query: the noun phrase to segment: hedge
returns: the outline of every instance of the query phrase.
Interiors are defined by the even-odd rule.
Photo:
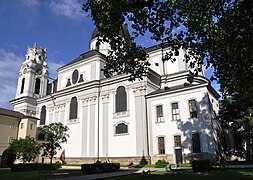
[[[27,164],[13,164],[11,168],[11,171],[16,172],[31,171],[48,170],[55,170],[60,168],[62,166],[58,164],[60,163],[51,164],[47,164],[35,163],[29,163]]]
[[[193,160],[192,163],[192,168],[194,172],[203,172],[211,170],[211,167],[210,160],[206,159],[202,160]]]
[[[82,164],[81,166],[81,170],[83,174],[92,174],[99,173],[110,172],[119,170],[120,166],[120,163],[100,163],[102,164],[95,163],[97,164]]]

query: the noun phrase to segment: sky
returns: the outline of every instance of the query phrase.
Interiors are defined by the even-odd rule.
[[[57,69],[65,64],[70,62],[83,53],[89,50],[89,43],[92,32],[95,28],[94,23],[91,19],[87,17],[88,14],[82,10],[82,5],[87,1],[83,0],[0,0],[0,83],[0,107],[2,108],[13,109],[9,101],[15,98],[18,76],[20,68],[25,59],[25,55],[28,47],[33,47],[34,42],[36,42],[38,47],[47,48],[47,57],[46,61],[49,67],[49,76],[52,78],[56,78],[57,74]],[[146,38],[139,38],[136,42],[146,47],[154,45],[155,42],[150,41]],[[205,74],[206,74],[210,77],[212,70],[208,69]],[[214,81],[213,85],[217,90],[218,86]]]

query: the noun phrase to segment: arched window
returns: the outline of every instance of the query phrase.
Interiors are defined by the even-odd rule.
[[[100,47],[100,42],[98,40],[96,43],[96,50],[99,51]]]
[[[45,125],[46,115],[46,106],[42,106],[41,110],[40,119],[40,125]]]
[[[121,86],[117,88],[116,97],[116,112],[128,111],[127,110],[127,99],[126,94],[125,87]]]
[[[71,99],[70,108],[70,112],[69,117],[70,119],[74,119],[77,118],[78,105],[77,98],[76,97],[72,97]]]
[[[40,79],[38,78],[36,78],[35,85],[35,91],[34,92],[35,94],[39,94],[40,90]]]
[[[121,123],[116,126],[116,130],[115,133],[118,134],[128,133],[128,126],[126,124],[122,123]]]
[[[20,93],[22,94],[24,91],[25,79],[24,77],[22,80],[21,86],[21,90]]]

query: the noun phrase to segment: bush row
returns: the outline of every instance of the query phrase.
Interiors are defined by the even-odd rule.
[[[48,170],[55,170],[60,168],[62,166],[58,163],[50,164],[32,163],[27,163],[29,164],[13,164],[11,168],[12,171],[15,172],[31,171]]]
[[[192,163],[192,168],[194,172],[203,172],[211,170],[211,167],[210,160],[206,159],[202,160],[193,160]]]
[[[163,159],[164,160],[158,160],[155,164],[155,168],[165,168],[168,164],[168,162],[167,161]]]
[[[83,174],[92,174],[97,173],[110,172],[119,170],[120,166],[120,163],[97,163],[95,164],[82,164],[81,166],[81,170]]]

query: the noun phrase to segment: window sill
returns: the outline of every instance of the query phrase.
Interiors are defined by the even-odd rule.
[[[76,119],[68,119],[67,124],[74,124],[79,123],[79,118],[74,118]]]
[[[129,133],[122,133],[118,134],[114,134],[114,136],[122,136],[129,135]]]
[[[121,117],[125,117],[130,116],[130,112],[128,111],[123,111],[121,112],[117,112],[113,113],[113,118]]]
[[[178,120],[171,120],[172,122],[175,121],[173,122],[180,121],[181,121],[181,119],[176,119]]]
[[[155,124],[161,124],[166,122],[164,121],[160,121],[162,122],[155,122]]]

